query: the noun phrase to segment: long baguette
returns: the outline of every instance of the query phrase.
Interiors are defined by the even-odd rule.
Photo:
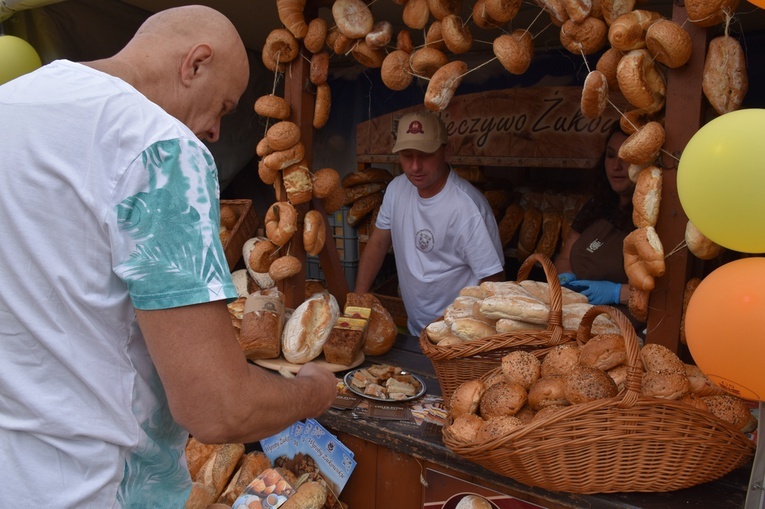
[[[367,168],[362,170],[350,173],[344,177],[341,182],[342,187],[346,188],[350,188],[357,185],[372,183],[388,183],[393,179],[393,175],[388,170],[381,168]]]
[[[344,205],[349,205],[358,200],[367,196],[372,195],[381,191],[386,187],[386,183],[371,183],[367,184],[363,184],[354,186],[349,188],[345,188],[345,194]]]

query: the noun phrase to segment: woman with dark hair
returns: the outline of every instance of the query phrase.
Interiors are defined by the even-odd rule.
[[[608,138],[604,164],[608,189],[597,189],[591,200],[584,205],[572,224],[572,228],[555,260],[555,265],[562,285],[587,296],[591,304],[624,306],[625,311],[629,298],[629,288],[623,261],[623,240],[635,228],[632,221],[632,195],[635,187],[628,174],[629,164],[618,157],[619,148],[628,136],[617,130]]]

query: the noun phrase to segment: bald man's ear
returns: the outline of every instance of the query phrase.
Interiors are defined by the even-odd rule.
[[[188,84],[194,79],[200,75],[200,71],[205,67],[211,65],[213,54],[213,48],[207,44],[201,43],[194,46],[187,54],[182,63],[181,72],[181,79],[184,84]]]

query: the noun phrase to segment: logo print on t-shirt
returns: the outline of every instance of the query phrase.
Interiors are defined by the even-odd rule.
[[[597,239],[594,239],[589,245],[586,250],[586,251],[590,253],[594,253],[600,247],[604,244],[603,242]]]
[[[423,127],[421,122],[417,120],[415,120],[410,123],[406,132],[408,134],[424,134],[424,132]]]
[[[416,247],[421,251],[426,253],[431,251],[434,246],[434,239],[433,235],[431,231],[427,229],[423,229],[416,233]]]

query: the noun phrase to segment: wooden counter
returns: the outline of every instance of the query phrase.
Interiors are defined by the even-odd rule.
[[[353,411],[331,409],[318,420],[331,430],[354,452],[357,465],[340,498],[352,509],[418,509],[422,507],[425,491],[423,483],[427,469],[432,469],[547,508],[633,508],[650,509],[691,508],[740,509],[744,504],[752,465],[732,472],[716,481],[668,493],[631,493],[584,495],[552,492],[524,485],[494,473],[472,462],[462,459],[443,445],[439,427],[418,425],[410,421],[388,421],[364,417]],[[431,361],[421,353],[417,338],[399,334],[395,347],[385,356],[368,358],[366,363],[387,363],[402,367],[423,377],[429,394],[441,394]]]

